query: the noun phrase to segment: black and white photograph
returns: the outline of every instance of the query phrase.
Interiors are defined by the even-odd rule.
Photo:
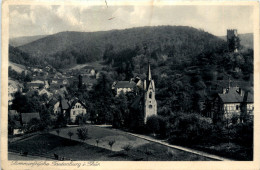
[[[8,75],[8,97],[1,99],[6,101],[6,114],[7,161],[17,162],[42,161],[51,161],[53,165],[72,165],[83,161],[90,166],[99,166],[104,161],[139,161],[144,162],[177,161],[254,161],[254,125],[255,121],[254,88],[254,77],[255,43],[256,29],[255,25],[256,3],[241,4],[187,4],[170,5],[166,3],[149,5],[145,4],[125,3],[118,4],[105,0],[96,5],[55,3],[55,4],[42,3],[8,4],[8,14],[7,61],[8,73],[2,73]],[[7,93],[7,87],[1,91]]]

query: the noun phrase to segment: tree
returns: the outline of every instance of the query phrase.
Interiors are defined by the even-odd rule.
[[[116,140],[111,140],[107,142],[109,143],[107,144],[111,147],[110,148],[112,152],[112,146],[114,145],[115,141]]]
[[[88,130],[85,126],[84,128],[78,128],[77,131],[78,138],[82,140],[82,141],[86,141],[84,140],[88,139]]]
[[[111,107],[113,100],[114,97],[111,88],[112,84],[112,80],[109,74],[101,73],[101,75],[97,82],[97,84],[93,86],[93,91],[90,92],[90,95],[92,99],[94,102],[94,106],[97,117],[98,124],[99,123],[112,123],[113,117],[111,109]]]
[[[97,148],[100,141],[99,139],[96,139],[97,146]]]
[[[25,132],[28,133],[34,132],[42,130],[44,130],[45,127],[39,119],[35,118],[34,118],[30,120],[26,125],[24,129]]]
[[[75,134],[74,133],[70,131],[69,130],[68,135],[70,138],[71,141],[71,137]]]
[[[158,132],[160,127],[159,128],[159,124],[158,117],[156,116],[150,116],[152,117],[148,117],[147,120],[146,124],[147,130],[153,132],[154,136],[156,135],[154,134]]]

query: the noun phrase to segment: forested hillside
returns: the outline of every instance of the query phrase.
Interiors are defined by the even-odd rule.
[[[137,48],[141,49],[145,46],[149,47],[149,51],[159,53],[170,57],[174,56],[183,59],[181,60],[189,59],[194,56],[199,54],[204,51],[214,51],[220,49],[220,47],[225,46],[225,42],[211,34],[194,28],[181,26],[160,26],[156,27],[148,27],[134,28],[123,30],[115,30],[103,32],[63,32],[52,35],[46,37],[20,47],[18,48],[34,57],[44,58],[55,67],[59,68],[79,63],[83,63],[102,59],[104,52],[112,48],[114,52],[119,52],[124,49],[128,49],[132,50]]]
[[[9,61],[26,66],[34,66],[43,64],[42,61],[45,61],[41,58],[39,58],[33,57],[27,53],[22,51],[19,49],[10,45],[9,46]]]
[[[10,39],[9,42],[10,45],[16,47],[24,45],[40,39],[46,37],[46,35],[37,35],[35,36],[28,36],[13,38]]]

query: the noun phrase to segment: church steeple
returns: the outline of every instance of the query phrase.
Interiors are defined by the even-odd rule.
[[[152,79],[150,66],[150,62],[148,62],[148,80],[151,81]]]
[[[144,82],[144,90],[145,88],[144,101],[145,105],[144,110],[144,123],[146,123],[148,117],[152,116],[153,115],[157,115],[157,103],[155,97],[155,87],[154,80],[152,78],[151,71],[150,62],[148,62],[148,70],[146,80]]]

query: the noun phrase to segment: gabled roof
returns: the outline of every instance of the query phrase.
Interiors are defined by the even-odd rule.
[[[40,117],[39,112],[34,112],[32,113],[21,113],[22,122],[23,124],[27,124],[28,122],[34,118],[39,119],[40,121]]]
[[[247,103],[253,103],[254,102],[254,98],[253,94],[249,93],[248,92]]]
[[[13,118],[14,116],[18,116],[19,115],[17,111],[15,110],[8,110],[8,115]]]
[[[71,104],[70,107],[72,107],[77,103],[79,103],[86,108],[87,108],[85,104],[80,100],[78,99],[74,99]]]
[[[243,97],[241,96],[237,93],[235,88],[230,88],[228,92],[229,93],[223,94],[219,94],[219,96],[221,99],[223,103],[241,103],[243,101]]]
[[[136,111],[139,107],[141,101],[142,103],[143,98],[144,99],[142,95],[137,96],[134,100],[135,101],[131,104],[131,108],[135,109]]]
[[[115,88],[133,88],[137,85],[132,81],[118,81],[115,86]]]
[[[70,108],[69,104],[67,99],[62,99],[61,102],[61,108],[62,110],[66,110]]]

